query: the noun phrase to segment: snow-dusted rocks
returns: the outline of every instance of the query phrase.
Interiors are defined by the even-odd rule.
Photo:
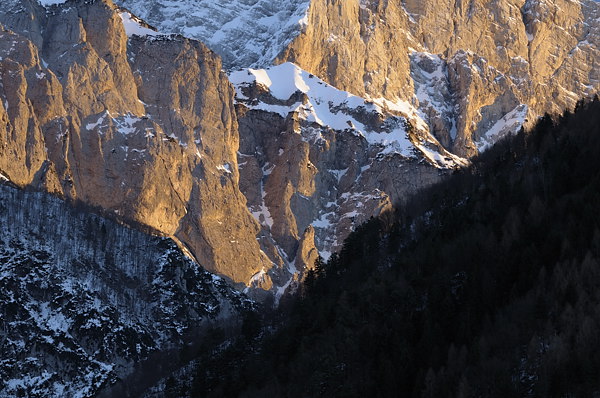
[[[447,171],[468,164],[466,160],[451,154],[428,132],[417,110],[407,105],[381,100],[367,100],[337,89],[289,62],[265,69],[248,69],[230,73],[230,80],[235,84],[240,136],[238,159],[240,171],[240,186],[248,201],[249,209],[263,228],[262,242],[273,242],[278,251],[266,254],[280,265],[266,272],[270,279],[283,288],[295,280],[295,274],[313,265],[317,251],[326,258],[340,247],[345,238],[353,228],[425,186],[438,180],[439,176]]]
[[[429,116],[426,120],[432,131],[447,148],[459,156],[471,156],[487,144],[479,138],[492,136],[485,131],[508,119],[515,109],[527,105],[527,125],[546,112],[561,112],[583,97],[592,95],[600,90],[599,62],[600,26],[600,6],[592,0],[575,1],[569,0],[477,0],[468,2],[408,0],[381,1],[369,0],[312,0],[309,8],[307,25],[275,62],[290,61],[337,87],[364,97],[383,97],[394,102],[400,100],[410,103]],[[430,85],[433,89],[432,97],[424,86]]]
[[[550,0],[478,0],[464,3],[453,1],[394,0],[384,2],[369,0],[254,1],[120,0],[121,3],[166,32],[175,32],[199,39],[223,57],[227,69],[267,67],[277,63],[291,62],[338,88],[367,99],[384,99],[405,109],[411,107],[419,112],[431,133],[449,150],[459,156],[472,156],[489,144],[483,137],[496,136],[485,131],[510,118],[510,113],[527,105],[526,117],[518,117],[520,124],[530,124],[546,112],[559,112],[574,105],[578,99],[598,92],[600,88],[598,69],[600,35],[599,6],[595,1]],[[509,123],[503,129],[508,133],[519,129],[520,125]]]
[[[185,339],[209,323],[228,319],[234,323],[242,312],[250,310],[253,304],[233,289],[222,279],[210,274],[186,257],[170,239],[148,235],[73,208],[59,200],[43,193],[27,193],[0,184],[0,336],[0,397],[91,397],[132,371],[135,364],[162,350],[179,348]]]
[[[135,36],[133,35],[142,36],[158,36],[161,34],[155,30],[150,28],[147,24],[137,17],[131,14],[129,11],[123,10],[119,14],[122,20],[125,31],[128,37]]]
[[[299,119],[309,124],[358,135],[364,138],[368,144],[380,148],[380,154],[398,154],[408,158],[412,157],[425,156],[435,167],[454,168],[466,165],[468,162],[445,151],[433,136],[426,136],[427,126],[418,111],[407,104],[390,102],[383,99],[367,100],[337,89],[291,63],[285,63],[280,65],[261,70],[249,69],[235,72],[230,74],[229,78],[236,88],[236,99],[250,109],[276,113],[285,118],[290,113],[296,113]],[[438,146],[439,153],[423,150],[427,144]],[[265,93],[256,98],[247,97],[264,89]],[[421,136],[418,140],[416,132],[420,132]]]
[[[152,227],[179,240],[202,265],[227,277],[241,289],[255,287],[279,294],[314,257],[314,245],[326,256],[339,246],[352,227],[439,178],[445,171],[465,164],[467,158],[527,124],[546,111],[560,111],[581,97],[598,92],[598,6],[590,1],[478,0],[469,2],[396,0],[383,2],[366,0],[258,1],[122,0],[118,3],[149,21],[157,30],[108,0],[66,1],[9,0],[0,11],[0,21],[8,29],[0,33],[0,173],[19,186],[29,185],[82,201]],[[203,44],[172,33],[200,38],[224,59],[234,91],[217,56]]]
[[[233,110],[234,91],[222,71],[218,57],[199,42],[155,31],[147,24],[106,0],[15,8],[0,14],[0,20],[15,31],[4,31],[0,42],[2,82],[0,113],[7,151],[0,152],[0,172],[18,186],[28,185],[103,208],[121,219],[145,224],[179,240],[204,267],[227,277],[240,288],[253,287],[280,295],[306,266],[312,265],[317,247],[326,256],[340,245],[353,226],[388,207],[392,202],[437,179],[439,170],[458,166],[463,160],[446,152],[433,136],[420,127],[426,126],[417,109],[405,103],[363,98],[338,90],[290,63],[268,70],[246,70],[230,75],[236,83],[239,116]],[[237,118],[244,137],[239,144]]]

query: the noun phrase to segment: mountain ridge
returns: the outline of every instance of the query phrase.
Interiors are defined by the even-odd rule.
[[[594,66],[598,56],[599,29],[597,21],[600,11],[596,2],[589,0],[582,1],[556,0],[545,2],[534,0],[476,1],[465,5],[448,1],[435,5],[430,2],[394,1],[382,3],[365,0],[328,2],[324,0],[313,0],[308,5],[305,22],[297,24],[293,36],[287,31],[279,33],[289,43],[273,58],[258,64],[239,62],[230,68],[264,67],[285,62],[292,62],[334,86],[364,98],[384,98],[393,103],[407,103],[422,113],[433,134],[446,145],[447,149],[460,156],[472,156],[478,152],[476,143],[496,122],[522,104],[531,108],[526,117],[520,117],[520,125],[532,123],[546,112],[559,113],[567,107],[572,108],[581,97],[591,97],[600,87]],[[429,69],[418,61],[420,55],[439,58],[447,76],[436,84],[437,99],[420,95],[419,74]],[[179,30],[160,14],[169,12],[169,6],[158,2],[151,13],[133,0],[123,2],[166,32]],[[206,42],[225,59],[232,58],[226,44],[211,41],[212,36],[204,31],[188,32]],[[244,25],[239,28],[241,46],[251,40],[255,28]],[[235,24],[234,16],[225,9],[214,12],[216,18]],[[553,91],[551,100],[544,98],[547,91]],[[229,37],[221,36],[225,42],[237,41]],[[575,76],[575,82],[569,82],[569,76]],[[438,95],[445,90],[451,95]],[[470,96],[470,101],[458,100]],[[471,121],[478,125],[472,128]]]

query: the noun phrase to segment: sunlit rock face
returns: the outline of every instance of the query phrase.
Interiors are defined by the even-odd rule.
[[[109,1],[74,1],[44,8],[33,2],[22,1],[0,12],[0,21],[5,27],[0,34],[0,171],[17,185],[36,187],[110,211],[123,218],[147,225],[179,240],[205,268],[226,276],[236,284],[244,284],[257,272],[271,264],[261,252],[256,238],[260,227],[247,210],[245,198],[238,188],[237,152],[239,140],[233,102],[233,89],[222,71],[219,57],[199,42],[178,36],[162,36],[139,24]]]
[[[599,7],[595,1],[551,0],[453,1],[392,0],[320,0],[287,2],[243,1],[220,2],[208,1],[120,0],[121,4],[132,9],[165,32],[177,32],[202,40],[223,57],[227,68],[263,67],[290,61],[338,88],[366,98],[385,98],[393,102],[407,103],[419,110],[431,130],[446,147],[461,156],[472,156],[489,145],[504,133],[547,112],[561,112],[583,97],[593,95],[600,86],[598,71]]]
[[[594,1],[551,0],[456,1],[335,1],[313,0],[309,8],[307,26],[278,58],[276,62],[291,61],[337,87],[362,96],[409,102],[421,111],[432,130],[448,149],[459,155],[471,156],[494,141],[507,124],[530,122],[545,112],[560,112],[575,105],[578,99],[595,94],[600,87],[600,78],[598,74],[599,8]]]
[[[123,0],[119,3],[136,11],[161,31],[183,33],[204,41],[225,60],[224,64],[236,89],[241,144],[238,159],[241,175],[240,186],[247,199],[250,210],[262,227],[261,242],[274,242],[274,247],[262,249],[286,276],[275,277],[275,285],[289,277],[284,269],[295,272],[297,247],[304,246],[314,230],[316,248],[326,256],[337,249],[352,227],[439,178],[440,174],[462,164],[503,137],[533,123],[540,114],[572,108],[578,99],[595,94],[600,86],[598,71],[598,5],[590,1],[545,1],[531,0],[442,2],[422,1],[317,0],[286,3],[270,2],[154,1]],[[257,273],[254,282],[265,287],[265,273]],[[328,84],[331,90],[318,90]]]

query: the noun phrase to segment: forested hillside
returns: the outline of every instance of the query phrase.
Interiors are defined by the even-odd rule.
[[[600,221],[600,102],[596,99],[553,121],[550,117],[541,118],[533,130],[501,142],[473,161],[473,165],[399,206],[397,211],[364,224],[346,240],[342,251],[325,264],[318,262],[296,298],[284,303],[284,315],[266,322],[261,332],[258,323],[248,321],[238,342],[216,355],[201,360],[192,382],[191,396],[253,396],[308,397],[318,396],[411,397],[589,397],[600,393]]]

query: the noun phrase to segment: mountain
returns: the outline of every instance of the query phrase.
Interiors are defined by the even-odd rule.
[[[526,118],[531,122],[546,112],[557,113],[574,106],[581,97],[594,95],[600,86],[597,73],[600,7],[593,1],[552,0],[462,1],[377,1],[333,2],[316,0],[311,3],[307,27],[279,57],[278,61],[291,61],[335,86],[362,96],[408,102],[420,110],[436,136],[455,154],[472,156],[504,129],[496,123],[511,119],[523,124]],[[525,104],[529,111],[517,117],[516,112]]]
[[[44,193],[26,192],[0,184],[0,314],[0,396],[59,397],[92,397],[117,381],[128,376],[149,358],[162,361],[162,366],[152,365],[151,375],[160,376],[176,358],[176,352],[214,324],[229,322],[232,326],[240,322],[244,314],[254,309],[254,303],[232,288],[226,281],[207,272],[184,255],[171,239],[146,234],[84,211],[88,210],[80,204],[75,207]]]
[[[216,273],[260,299],[279,298],[311,267],[320,252],[327,259],[356,226],[469,163],[468,158],[546,113],[574,106],[576,99],[598,92],[598,6],[592,2],[553,1],[442,3],[343,1],[252,2],[124,1],[119,3],[148,20],[149,24],[109,1],[9,0],[0,13],[0,21],[4,26],[0,66],[2,73],[0,124],[4,137],[0,159],[0,172],[15,184],[44,190],[107,210],[125,222],[142,223],[171,237],[206,269]],[[225,66],[207,46],[180,33],[201,39],[224,58]]]
[[[359,98],[348,108],[343,100],[351,95],[330,87],[319,93],[315,86],[327,85],[304,74],[304,79],[316,90],[311,103],[329,101],[328,95],[337,96],[336,109],[326,111],[340,122],[332,127],[320,120],[287,119],[287,112],[297,108],[295,99],[272,97],[288,106],[275,113],[247,108],[252,99],[241,94],[254,83],[238,76],[235,89],[222,72],[219,58],[201,43],[180,36],[160,34],[127,11],[106,0],[57,2],[14,1],[0,12],[0,21],[3,25],[1,116],[4,140],[0,154],[0,172],[15,185],[40,189],[108,211],[124,222],[141,223],[172,237],[206,269],[224,276],[239,287],[265,299],[264,290],[278,298],[317,257],[317,250],[325,254],[334,251],[353,226],[376,214],[399,197],[439,178],[438,167],[451,168],[466,162],[444,151],[436,139],[417,130],[409,139],[410,122]],[[290,132],[289,142],[270,142],[265,125]],[[410,169],[404,176],[394,176],[391,160]],[[276,157],[286,145],[295,157]],[[352,208],[366,197],[374,200],[356,211]],[[302,73],[296,67],[283,65],[291,73]],[[330,149],[319,159],[315,159],[325,145]],[[296,130],[301,129],[306,139],[297,140]],[[309,137],[323,135],[331,137],[320,141]],[[358,165],[351,164],[357,156],[362,159]],[[234,105],[236,89],[240,97]],[[359,132],[353,127],[366,126]]]
[[[230,79],[236,87],[237,114],[240,132],[240,186],[250,209],[282,255],[278,258],[263,248],[270,258],[292,273],[313,262],[315,249],[325,257],[337,250],[352,228],[453,170],[506,135],[530,125],[546,112],[555,113],[574,107],[577,100],[598,93],[600,82],[598,74],[599,6],[592,1],[472,1],[468,2],[354,1],[314,1],[282,5],[275,2],[258,2],[249,8],[245,2],[178,2],[122,0],[118,3],[131,9],[164,32],[180,32],[202,40],[223,57]],[[240,58],[238,54],[252,54],[261,38],[265,21],[274,21],[268,36],[269,51],[262,51],[263,57]],[[202,29],[192,29],[199,14],[220,22]]]
[[[3,316],[0,334],[0,395],[58,396],[211,395],[390,395],[402,391],[409,395],[550,395],[594,395],[598,369],[593,336],[595,326],[594,265],[597,259],[595,160],[598,102],[576,102],[598,93],[599,5],[589,0],[471,0],[467,1],[357,0],[267,1],[108,0],[4,0],[0,12],[0,303]],[[284,312],[272,323],[263,324],[242,292]],[[561,116],[557,127],[546,112]],[[536,125],[531,137],[522,130]],[[583,325],[581,334],[568,325]]]
[[[341,243],[352,229],[423,187],[431,184],[450,171],[467,165],[468,161],[446,151],[436,138],[415,126],[406,118],[387,111],[384,104],[372,102],[335,88],[291,63],[286,63],[263,70],[247,70],[231,73],[230,78],[235,87],[240,136],[239,162],[240,172],[240,187],[247,199],[249,208],[280,248],[292,258],[295,251],[299,252],[294,268],[303,270],[303,264],[313,265],[317,252],[307,261],[303,258],[308,242],[313,241],[320,254],[326,258],[341,247]]]
[[[348,237],[339,253],[307,275],[300,294],[281,307],[283,314],[264,326],[264,334],[251,341],[242,336],[230,351],[201,362],[188,376],[195,384],[176,396],[303,397],[312,396],[519,397],[590,397],[600,392],[600,350],[596,331],[600,322],[598,284],[600,268],[600,173],[596,163],[600,152],[600,99],[578,105],[575,113],[566,112],[559,118],[544,117],[531,131],[501,141],[466,168],[413,197],[407,204],[362,225]],[[216,367],[229,370],[218,374],[210,371]]]
[[[307,22],[307,16],[310,0],[271,1],[267,0],[250,1],[246,0],[228,1],[224,0],[202,1],[183,0],[179,1],[158,0],[149,2],[133,0],[123,0],[117,3],[131,10],[134,14],[156,26],[162,32],[180,34],[184,36],[201,40],[222,57],[226,69],[246,67],[258,67],[270,65],[280,52],[284,50]]]

